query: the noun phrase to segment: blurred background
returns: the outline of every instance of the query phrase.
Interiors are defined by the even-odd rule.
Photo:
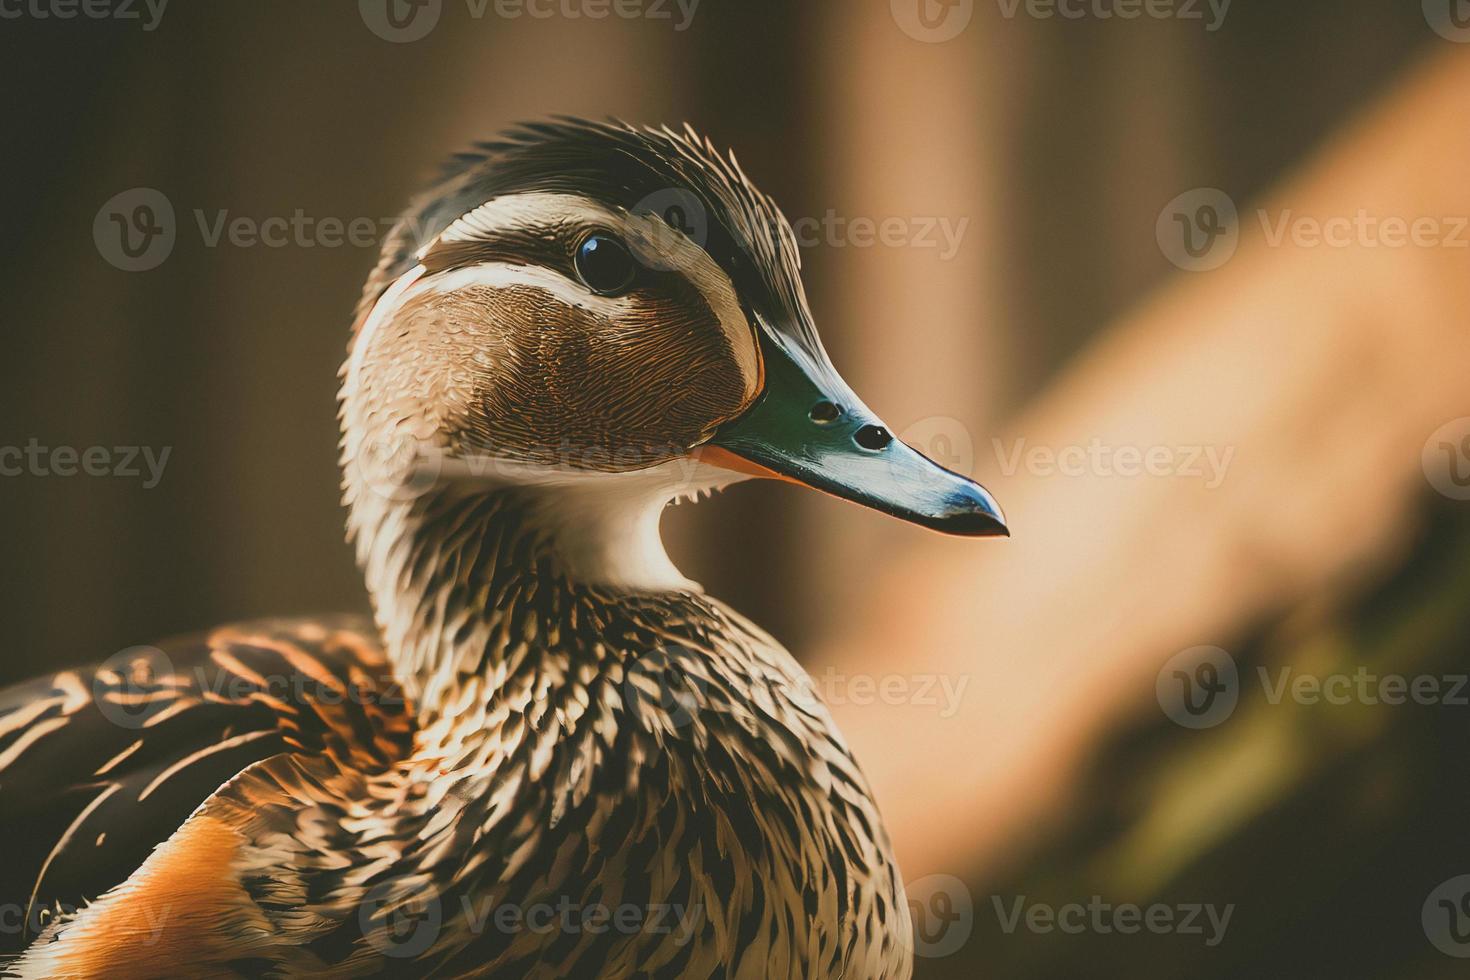
[[[0,478],[0,683],[243,616],[366,609],[337,502],[335,392],[353,305],[387,223],[446,155],[513,122],[553,113],[696,125],[739,159],[799,226],[811,300],[833,359],[868,402],[917,445],[991,485],[1013,520],[1010,542],[947,540],[787,486],[747,484],[665,520],[677,563],[777,635],[809,666],[875,783],[911,887],[921,977],[1460,977],[1470,946],[1470,473],[1470,5],[1461,0],[1176,0],[683,0],[488,0],[383,1],[72,4],[28,0],[0,6],[5,262],[0,269],[0,446],[45,449],[139,447],[135,476],[44,475],[30,463]],[[124,250],[113,215],[166,222],[159,240]],[[235,220],[294,222],[283,244],[228,233]]]

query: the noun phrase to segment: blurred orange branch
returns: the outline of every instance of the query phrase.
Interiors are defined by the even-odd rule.
[[[1420,452],[1431,432],[1470,409],[1470,250],[1451,242],[1394,248],[1363,239],[1337,247],[1275,234],[1283,219],[1435,218],[1450,236],[1452,218],[1470,214],[1470,55],[1434,58],[1260,207],[1241,211],[1239,252],[1223,268],[1184,276],[1107,336],[1019,419],[988,459],[1024,447],[1201,447],[1230,462],[1222,482],[1165,477],[980,472],[1008,510],[1015,538],[981,545],[925,539],[883,566],[879,603],[854,612],[847,628],[817,657],[815,669],[846,674],[934,674],[967,684],[953,714],[918,705],[833,705],[875,784],[909,876],[983,866],[1065,800],[1069,780],[1093,737],[1126,712],[1152,706],[1155,673],[1170,654],[1198,644],[1225,643],[1250,619],[1290,606],[1392,556],[1426,490]]]

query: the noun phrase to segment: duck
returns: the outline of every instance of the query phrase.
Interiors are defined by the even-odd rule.
[[[694,130],[559,118],[522,125],[456,156],[390,230],[358,304],[339,392],[343,502],[373,615],[252,620],[138,648],[0,691],[0,824],[18,856],[0,875],[14,942],[0,973],[18,977],[635,977],[907,980],[914,950],[903,882],[872,790],[805,671],[774,638],[678,572],[659,538],[664,508],[754,477],[788,480],[938,532],[981,538],[1008,534],[1002,510],[986,489],[899,441],[833,368],[813,325],[791,224],[738,164]]]

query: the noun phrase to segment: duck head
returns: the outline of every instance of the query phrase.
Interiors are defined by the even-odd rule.
[[[754,475],[794,481],[935,530],[964,535],[1006,534],[1002,512],[983,487],[938,465],[898,440],[837,374],[818,339],[801,285],[797,241],[782,214],[739,170],[694,133],[568,121],[526,127],[456,159],[440,184],[413,205],[394,229],[363,295],[341,396],[348,503],[355,512],[403,502],[439,486],[531,485],[585,488],[596,498],[634,500],[655,515],[671,498]]]

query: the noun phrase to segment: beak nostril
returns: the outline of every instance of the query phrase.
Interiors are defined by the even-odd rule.
[[[893,440],[893,436],[882,426],[871,424],[867,424],[858,429],[854,434],[853,438],[858,446],[868,451],[878,451],[887,447]]]
[[[810,411],[809,416],[813,422],[820,424],[828,424],[839,419],[842,410],[835,404],[829,401],[823,400],[815,404]]]

